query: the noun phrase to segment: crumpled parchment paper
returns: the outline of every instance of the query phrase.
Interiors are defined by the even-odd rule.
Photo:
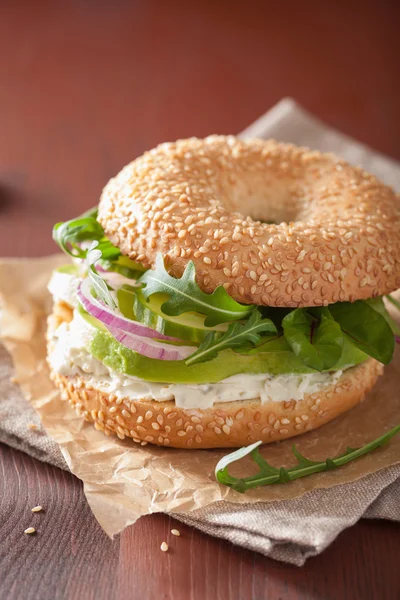
[[[296,498],[308,491],[350,482],[383,468],[400,462],[400,435],[393,439],[390,444],[342,468],[311,476],[291,483],[264,487],[242,495],[218,484],[215,479],[214,470],[217,461],[228,452],[224,450],[183,450],[160,448],[149,445],[141,447],[132,442],[106,437],[76,415],[67,402],[61,400],[50,379],[45,359],[46,352],[45,339],[46,316],[51,308],[51,299],[45,287],[53,269],[67,260],[62,254],[44,259],[4,260],[0,262],[1,340],[12,356],[15,367],[15,376],[25,395],[37,411],[47,432],[58,444],[71,471],[84,482],[85,494],[96,517],[107,533],[112,536],[145,514],[161,511],[182,513],[202,508],[216,501],[227,500],[232,503],[252,503]],[[395,359],[385,370],[376,387],[359,406],[316,431],[307,433],[295,439],[264,446],[261,454],[275,466],[295,464],[290,449],[294,441],[301,452],[311,459],[325,459],[345,451],[347,445],[357,447],[381,435],[400,422],[400,403],[398,389],[400,378],[400,352],[398,347]],[[236,472],[240,474],[254,468],[247,459]]]

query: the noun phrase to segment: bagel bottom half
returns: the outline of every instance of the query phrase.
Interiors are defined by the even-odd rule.
[[[262,403],[256,400],[236,401],[215,404],[211,409],[185,409],[177,407],[174,401],[132,400],[103,392],[89,385],[90,376],[65,376],[52,371],[51,378],[61,391],[61,398],[69,402],[84,419],[94,423],[95,428],[102,431],[107,435],[116,435],[121,439],[130,438],[143,445],[147,443],[178,448],[208,448],[241,447],[259,440],[268,443],[292,437],[321,426],[358,404],[383,372],[383,365],[371,358],[365,362],[346,370],[336,382],[304,397],[300,402],[292,400]],[[49,318],[49,340],[53,330],[64,320],[59,312]]]

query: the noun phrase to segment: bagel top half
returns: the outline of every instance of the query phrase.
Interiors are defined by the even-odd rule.
[[[105,186],[100,203],[98,218],[109,238],[124,254],[150,268],[154,267],[157,254],[163,253],[169,273],[179,277],[190,260],[195,263],[197,284],[207,293],[222,284],[236,301],[261,305],[289,307],[319,306],[342,301],[351,301],[384,295],[400,287],[400,215],[398,198],[391,189],[361,169],[350,165],[334,156],[269,140],[244,141],[231,136],[211,136],[203,140],[194,138],[161,145],[133,161]]]

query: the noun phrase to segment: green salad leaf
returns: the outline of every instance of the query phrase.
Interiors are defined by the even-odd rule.
[[[342,466],[388,443],[394,436],[400,432],[400,425],[398,425],[385,434],[359,448],[348,448],[344,453],[334,458],[329,458],[322,461],[312,461],[300,454],[295,445],[292,446],[292,451],[297,460],[297,464],[290,468],[281,467],[277,468],[270,465],[261,455],[258,448],[262,442],[260,441],[235,451],[222,458],[216,466],[215,473],[217,481],[222,484],[228,486],[237,491],[243,493],[250,489],[272,484],[285,483],[317,473],[334,469]],[[243,478],[238,478],[231,475],[228,470],[229,465],[249,455],[259,467],[259,473]]]
[[[90,279],[97,297],[101,299],[106,305],[114,310],[117,306],[108,288],[107,284],[97,271],[95,265],[102,257],[102,253],[97,246],[97,242],[93,242],[87,253],[86,262],[88,269],[88,275]]]
[[[386,297],[388,301],[400,311],[400,302],[390,294],[389,293]]]
[[[204,335],[192,337],[203,341],[195,353],[187,359],[187,366],[213,360],[221,351],[238,348],[250,352],[258,351],[259,347],[250,347],[260,342],[260,333],[282,334],[288,351],[308,368],[319,371],[329,370],[342,361],[345,340],[347,349],[352,349],[354,354],[361,352],[385,364],[389,363],[394,352],[395,338],[400,339],[400,327],[389,315],[381,298],[336,303],[323,308],[315,307],[293,309],[274,307],[258,307],[240,304],[232,298],[223,286],[218,286],[211,295],[203,292],[196,282],[195,264],[190,260],[181,278],[172,277],[166,270],[162,256],[158,254],[155,269],[146,271],[143,266],[122,255],[119,249],[111,243],[97,219],[97,206],[75,219],[54,225],[53,237],[62,249],[72,257],[87,261],[88,273],[97,296],[109,307],[116,308],[114,300],[106,283],[96,267],[98,262],[103,270],[113,271],[133,280],[141,287],[141,294],[146,305],[159,295],[164,299],[157,314],[176,319],[186,313],[195,313],[203,319],[202,325],[208,328],[223,324],[233,324],[222,334],[213,331],[203,340]],[[400,309],[400,303],[391,296],[387,296],[388,301]],[[355,364],[352,360],[347,364]]]
[[[214,331],[209,333],[196,351],[185,360],[186,365],[192,365],[196,363],[205,362],[216,358],[220,351],[230,348],[238,348],[243,347],[247,342],[255,345],[259,343],[261,333],[277,334],[277,330],[271,319],[262,319],[260,312],[254,309],[249,319],[244,323],[232,323],[226,332],[221,335],[219,332]]]
[[[140,277],[139,282],[143,284],[142,294],[148,299],[152,294],[159,293],[167,294],[169,298],[161,307],[162,312],[170,316],[177,316],[187,312],[196,312],[206,315],[205,326],[210,327],[226,322],[244,319],[250,316],[255,305],[242,305],[235,301],[227,292],[223,286],[218,286],[211,295],[201,290],[195,280],[195,266],[192,260],[188,263],[181,278],[175,278],[169,275],[165,268],[162,255],[158,254],[156,261],[156,269],[147,271]]]
[[[299,357],[306,366],[321,371],[332,368],[338,361],[342,353],[343,343],[343,334],[339,324],[332,318],[328,309],[313,309],[312,312],[303,308],[299,308],[292,311],[283,318],[282,322],[282,326],[285,338],[295,355]]]
[[[97,220],[97,207],[91,209],[79,217],[65,222],[57,223],[53,228],[53,239],[65,253],[73,257],[82,258],[86,258],[88,252],[88,248],[83,248],[82,244],[94,241],[98,241],[98,248],[102,254],[102,260],[113,261],[117,259],[121,254],[120,250],[113,245],[107,238],[101,225]]]
[[[396,336],[400,336],[400,325],[393,319],[389,313],[386,308],[382,297],[367,299],[366,301],[368,304],[383,316],[389,325],[392,331]],[[394,306],[398,305],[397,308],[400,309],[400,304],[389,295],[386,297],[389,302],[393,303]]]
[[[367,301],[359,300],[352,303],[348,302],[341,302],[330,305],[329,309],[333,317],[339,324],[342,330],[350,339],[354,345],[370,356],[385,364],[390,363],[393,355],[395,345],[395,341],[392,330],[384,316],[374,308]]]

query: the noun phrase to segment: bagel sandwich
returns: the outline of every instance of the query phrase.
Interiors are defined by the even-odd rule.
[[[231,136],[211,136],[203,140],[194,138],[161,145],[128,164],[104,189],[98,206],[77,218],[54,225],[53,238],[72,261],[55,271],[48,286],[55,302],[48,323],[48,361],[52,379],[72,406],[100,431],[139,443],[184,448],[240,447],[259,441],[266,443],[288,438],[321,426],[359,403],[391,360],[400,328],[387,313],[385,297],[396,303],[390,294],[400,287],[400,211],[395,192],[374,177],[334,156],[268,140],[243,141]]]

